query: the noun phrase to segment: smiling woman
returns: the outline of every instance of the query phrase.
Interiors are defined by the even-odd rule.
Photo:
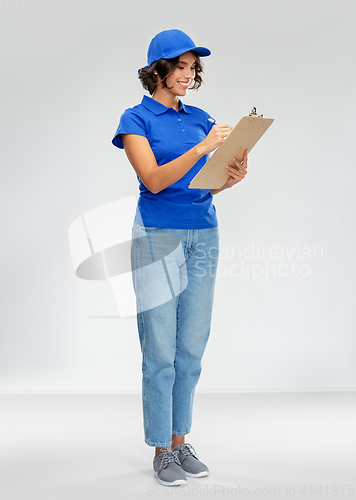
[[[149,68],[143,69],[140,70],[139,77],[144,88],[152,95],[158,85],[162,84],[163,87],[167,87],[167,77],[171,76],[175,69],[179,69],[183,70],[189,63],[185,59],[184,55],[176,57],[172,59],[161,59],[151,64]],[[203,65],[197,52],[191,51],[188,55],[192,54],[194,58],[194,62],[192,67],[195,71],[193,78],[194,84],[189,88],[192,90],[198,89],[201,85],[203,83],[201,75],[203,71]]]
[[[148,65],[139,70],[139,80],[152,97],[144,96],[141,103],[124,111],[112,142],[119,148],[124,148],[127,156],[138,177],[140,194],[132,230],[131,262],[137,309],[137,322],[142,354],[142,395],[145,441],[150,446],[157,447],[152,467],[159,483],[168,486],[186,484],[186,476],[199,477],[209,475],[209,468],[198,459],[193,447],[183,441],[191,429],[194,392],[201,373],[201,361],[210,332],[215,280],[219,251],[218,221],[213,203],[213,195],[241,181],[247,173],[247,152],[242,163],[236,162],[236,169],[229,167],[230,176],[224,187],[213,192],[209,189],[188,189],[189,184],[206,162],[209,154],[221,144],[233,128],[227,124],[217,125],[212,117],[200,108],[185,104],[180,99],[191,89],[198,89],[201,85],[202,64],[199,58],[210,55],[210,49],[196,46],[190,37],[180,30],[167,30],[156,35],[151,42],[148,51]],[[202,248],[207,258],[201,260]]]

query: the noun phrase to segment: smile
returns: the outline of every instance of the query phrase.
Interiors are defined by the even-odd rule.
[[[182,86],[185,90],[186,89],[189,87],[190,83],[190,82],[191,81],[187,82],[178,81],[178,84]]]

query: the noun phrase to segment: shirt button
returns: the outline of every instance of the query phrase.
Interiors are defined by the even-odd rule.
[[[182,129],[182,132],[185,132],[185,129]]]
[[[179,123],[181,120],[181,118],[178,118]]]

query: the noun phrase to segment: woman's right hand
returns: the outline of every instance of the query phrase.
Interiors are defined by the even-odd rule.
[[[228,136],[232,129],[231,125],[225,124],[215,124],[207,136],[199,145],[201,149],[203,155],[207,154],[213,151],[224,142],[225,138]]]

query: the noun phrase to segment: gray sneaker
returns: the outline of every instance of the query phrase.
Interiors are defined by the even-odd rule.
[[[172,449],[173,452],[177,453],[178,458],[181,464],[182,469],[184,470],[187,476],[192,477],[201,477],[209,475],[209,470],[207,466],[199,460],[193,447],[188,443],[184,443]]]
[[[165,449],[167,450],[160,454],[153,459],[153,464],[154,474],[160,484],[166,486],[172,486],[185,485],[187,481],[186,475],[184,471],[181,467],[181,465],[176,453],[175,453],[167,448]]]

